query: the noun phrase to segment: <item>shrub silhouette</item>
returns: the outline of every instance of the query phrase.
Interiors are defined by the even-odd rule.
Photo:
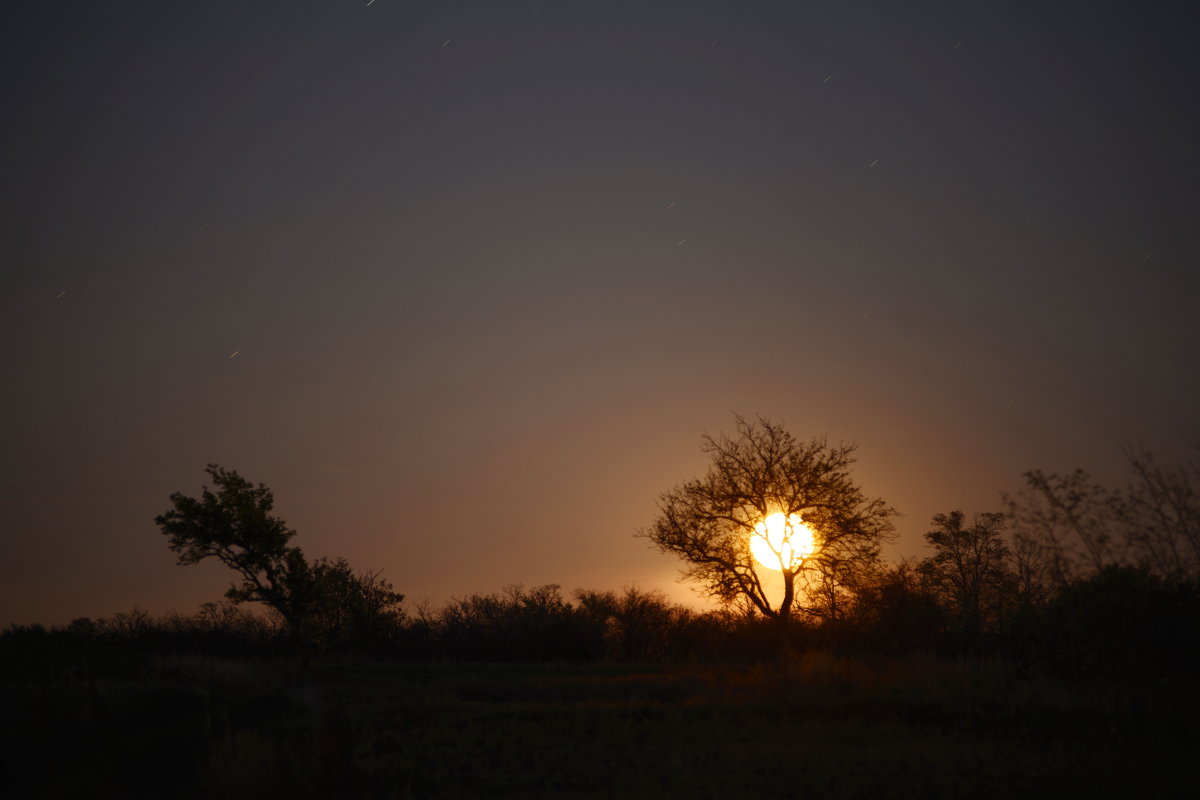
[[[1062,589],[1033,620],[1039,652],[1036,657],[1057,673],[1087,678],[1145,678],[1184,674],[1200,666],[1200,596],[1194,584],[1169,582],[1141,567],[1109,565],[1090,577],[1074,580]]]
[[[598,656],[601,635],[593,620],[582,614],[562,598],[559,585],[551,584],[529,588],[517,584],[506,587],[501,593],[479,594],[451,601],[431,625],[431,638],[434,651],[443,657],[472,660],[573,660]]]

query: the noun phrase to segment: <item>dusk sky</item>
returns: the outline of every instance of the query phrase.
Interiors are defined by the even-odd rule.
[[[995,510],[1029,467],[1120,477],[1122,444],[1137,441],[1168,458],[1198,432],[1200,256],[1200,30],[1194,3],[552,2],[113,2],[25,4],[6,10],[1,24],[0,241],[0,625],[104,616],[134,607],[188,613],[223,594],[233,574],[216,564],[180,568],[153,520],[175,490],[198,495],[210,461],[268,485],[307,556],[343,556],[431,604],[516,583],[609,589],[635,584],[701,608],[704,602],[676,580],[680,563],[633,536],[652,522],[658,494],[706,469],[700,435],[734,431],[734,413],[780,420],[797,436],[858,442],[857,479],[902,512],[888,558],[920,555],[933,513]]]

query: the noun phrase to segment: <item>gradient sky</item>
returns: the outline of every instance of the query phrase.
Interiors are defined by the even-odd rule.
[[[383,574],[413,600],[441,601],[518,582],[607,589],[635,584],[701,603],[676,577],[679,564],[632,535],[652,521],[657,494],[705,470],[699,436],[732,430],[734,412],[783,420],[795,434],[859,442],[858,479],[903,512],[890,558],[919,554],[932,513],[991,510],[1029,467],[1119,475],[1121,444],[1137,440],[1166,455],[1197,430],[1200,232],[1200,52],[1194,3],[552,2],[113,2],[21,4],[1,20],[0,237],[0,624],[106,615],[133,607],[189,612],[225,591],[231,575],[218,565],[178,568],[153,520],[173,491],[198,494],[210,461],[269,485],[308,556],[340,556]]]

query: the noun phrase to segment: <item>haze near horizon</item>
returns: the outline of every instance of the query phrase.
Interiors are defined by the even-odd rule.
[[[374,3],[58,4],[6,12],[0,85],[5,101],[0,298],[5,390],[0,399],[0,622],[58,623],[130,609],[190,611],[224,591],[230,578],[218,564],[178,569],[153,521],[173,491],[198,494],[210,461],[267,484],[305,552],[379,570],[412,601],[490,592],[512,583],[606,589],[634,584],[695,606],[703,602],[675,580],[680,565],[632,536],[653,518],[657,495],[707,468],[699,437],[733,430],[734,413],[775,418],[796,435],[858,442],[857,481],[903,513],[889,558],[919,554],[933,513],[999,510],[999,491],[1020,489],[1024,469],[1087,469],[1106,482],[1121,479],[1121,445],[1139,441],[1169,461],[1197,430],[1197,150],[1195,11],[1185,4],[1063,4],[1047,7],[699,2],[441,3]]]

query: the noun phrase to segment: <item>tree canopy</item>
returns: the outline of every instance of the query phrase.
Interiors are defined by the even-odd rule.
[[[262,602],[283,619],[292,635],[328,645],[388,635],[401,616],[399,606],[404,597],[376,572],[355,573],[345,559],[321,559],[309,564],[300,548],[288,544],[296,534],[283,520],[270,514],[274,506],[273,492],[262,483],[255,486],[235,472],[210,463],[206,469],[216,490],[204,486],[199,499],[175,492],[170,497],[173,508],[154,519],[168,539],[171,550],[179,554],[178,563],[186,566],[213,557],[238,573],[241,579],[227,590],[226,597],[235,602]]]
[[[1004,513],[978,513],[970,526],[965,525],[965,515],[960,509],[934,515],[932,522],[936,527],[925,534],[926,541],[934,550],[934,554],[920,563],[920,570],[932,589],[953,611],[962,633],[969,638],[977,637],[990,617],[995,616],[1014,583],[1011,550],[1002,535],[1009,519]]]
[[[736,436],[702,437],[702,449],[712,461],[706,475],[679,485],[659,496],[657,519],[642,535],[663,551],[681,557],[686,563],[683,578],[697,582],[712,596],[726,603],[741,603],[765,616],[787,622],[797,604],[797,590],[807,588],[804,608],[814,614],[837,603],[841,586],[878,562],[880,545],[892,535],[895,510],[881,499],[867,497],[850,476],[855,444],[830,445],[823,437],[801,442],[779,424],[760,416],[752,422],[738,416]],[[773,601],[763,580],[763,565],[757,564],[751,550],[751,538],[762,533],[764,521],[776,514],[803,524],[787,525],[781,538],[772,542],[783,583],[782,599]],[[803,527],[812,533],[812,547],[800,547],[799,536]]]
[[[173,508],[156,517],[155,521],[168,538],[170,549],[179,555],[177,564],[190,565],[212,557],[239,574],[241,580],[227,589],[226,596],[235,602],[260,601],[279,613],[293,629],[300,623],[298,601],[303,592],[308,566],[300,549],[288,544],[296,534],[282,519],[270,515],[274,505],[273,492],[263,484],[254,485],[235,472],[226,470],[215,464],[205,467],[216,490],[204,487],[198,499],[178,492],[169,495]]]

